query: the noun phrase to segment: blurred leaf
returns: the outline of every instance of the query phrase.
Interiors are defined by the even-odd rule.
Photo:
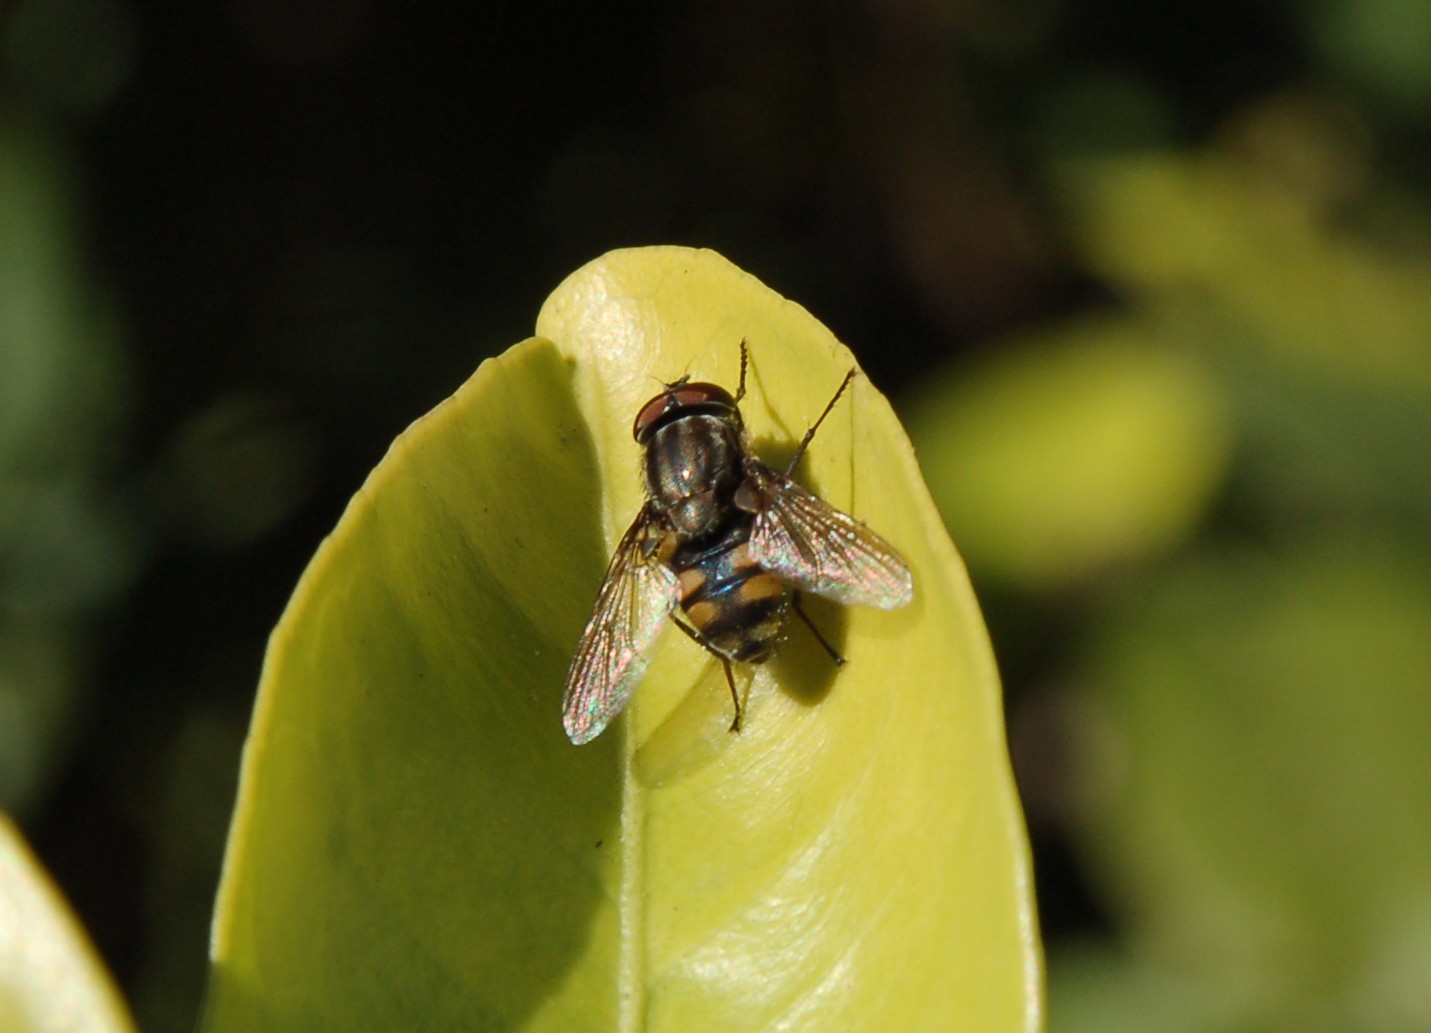
[[[23,813],[42,792],[52,771],[64,760],[63,746],[87,679],[88,613],[126,588],[138,565],[138,545],[105,491],[101,479],[111,457],[128,397],[115,322],[82,259],[77,196],[66,160],[43,132],[0,109],[0,808]]]
[[[1315,516],[1357,521],[1375,513],[1392,513],[1424,523],[1431,511],[1431,340],[1431,238],[1414,236],[1408,246],[1350,236],[1319,207],[1317,186],[1301,192],[1217,151],[1191,158],[1170,153],[1082,162],[1068,177],[1071,208],[1094,267],[1127,292],[1132,307],[1172,345],[1203,355],[1237,426],[1243,461],[1241,492],[1261,515],[1297,520]],[[1293,164],[1302,184],[1317,183],[1323,174],[1307,165],[1335,166],[1334,140],[1316,139],[1315,117],[1288,105],[1270,105],[1243,130]]]
[[[1311,39],[1333,68],[1370,90],[1373,96],[1405,114],[1422,117],[1431,109],[1431,63],[1426,59],[1431,43],[1431,7],[1422,0],[1325,0],[1315,5],[1309,23]]]
[[[1431,385],[1412,378],[1396,381],[1354,370],[1340,372],[1288,361],[1281,355],[1223,352],[1214,360],[1239,429],[1241,449],[1236,494],[1257,517],[1276,526],[1294,526],[1312,521],[1351,527],[1397,522],[1412,528],[1426,527],[1431,517],[1431,417]]]
[[[1254,175],[1252,166],[1216,152],[1191,157],[1172,152],[1151,152],[1139,155],[1083,160],[1066,166],[1062,180],[1070,220],[1092,267],[1143,305],[1179,306],[1184,320],[1190,303],[1213,307],[1221,319],[1235,327],[1241,344],[1254,344],[1334,375],[1374,376],[1387,383],[1412,382],[1424,388],[1431,385],[1431,268],[1425,245],[1403,253],[1335,230],[1316,204],[1276,180]]]
[[[150,491],[154,515],[172,537],[217,550],[231,549],[274,530],[305,499],[313,483],[312,474],[317,447],[312,431],[289,414],[275,399],[237,392],[208,405],[177,430],[153,475]]]
[[[1204,1033],[1208,1031],[1240,1029],[1245,1021],[1246,1002],[1237,997],[1210,995],[1206,986],[1195,978],[1157,968],[1144,959],[1085,944],[1064,945],[1049,961],[1050,1033]]]
[[[976,571],[1031,587],[1047,587],[1086,577],[1109,563],[1143,559],[1185,539],[1219,487],[1227,460],[1229,433],[1215,385],[1196,363],[1158,344],[1153,330],[1130,320],[1074,323],[1039,340],[1011,344],[976,368],[952,372],[909,406],[911,426],[932,491],[948,524],[956,531]]]
[[[657,248],[612,253],[574,274],[546,303],[534,338],[494,360],[396,442],[309,568],[269,646],[218,905],[206,1029],[600,1029],[939,1028],[954,1014],[972,1029],[1013,1030],[1038,1026],[1039,971],[1025,842],[1005,755],[996,671],[966,577],[925,493],[910,449],[885,401],[862,380],[832,413],[808,455],[807,482],[890,537],[917,572],[915,604],[895,613],[815,607],[850,662],[840,674],[798,628],[780,657],[753,675],[746,730],[728,734],[729,706],[719,667],[680,635],[666,637],[624,720],[591,746],[571,747],[560,728],[560,686],[610,551],[641,503],[631,416],[662,382],[685,374],[735,385],[741,337],[752,347],[746,419],[766,456],[788,455],[853,360],[813,317],[710,252]]]
[[[64,469],[92,470],[102,448],[112,446],[115,426],[128,400],[114,315],[100,297],[80,248],[80,211],[70,169],[59,148],[33,127],[7,118],[0,112],[0,245],[0,393],[0,476],[8,481]]]
[[[1149,580],[1108,614],[1084,677],[1096,691],[1087,762],[1091,807],[1082,844],[1098,866],[1106,892],[1121,904],[1134,942],[1159,967],[1201,983],[1207,996],[1256,1002],[1259,1018],[1246,1028],[1301,1030],[1421,1029],[1431,1027],[1424,977],[1431,961],[1431,759],[1431,569],[1424,551],[1388,538],[1329,537],[1285,544],[1274,552],[1233,551],[1196,555]]]
[[[0,620],[0,802],[5,810],[20,810],[26,803],[39,797],[47,779],[60,762],[62,751],[55,748],[63,739],[80,693],[86,659],[72,627],[59,621],[7,615]]]
[[[52,882],[29,851],[20,834],[8,818],[0,814],[0,1029],[10,1033],[122,1033],[135,1028],[105,969]]]

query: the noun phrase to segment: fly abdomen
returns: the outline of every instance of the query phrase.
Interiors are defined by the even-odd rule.
[[[680,605],[707,646],[727,659],[761,664],[772,655],[780,633],[789,599],[789,589],[778,577],[762,568],[749,554],[745,528],[735,530],[715,545],[686,556],[678,552],[671,566],[678,571]]]

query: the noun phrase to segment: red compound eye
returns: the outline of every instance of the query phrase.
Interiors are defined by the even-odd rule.
[[[677,382],[666,389],[663,393],[652,398],[639,410],[633,425],[633,437],[639,442],[644,444],[656,425],[693,412],[735,413],[737,409],[734,399],[727,390],[717,385],[708,383],[685,383]]]

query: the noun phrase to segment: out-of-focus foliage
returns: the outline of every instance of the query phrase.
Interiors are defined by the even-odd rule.
[[[911,405],[913,425],[932,489],[950,525],[959,528],[961,545],[980,561],[982,572],[1037,591],[1079,582],[1112,563],[1133,563],[1161,555],[1190,536],[1222,482],[1228,459],[1228,432],[1222,396],[1196,359],[1164,345],[1154,327],[1136,321],[1099,319],[1060,328],[1041,341],[1014,341],[981,367],[936,383]]]
[[[1057,326],[1047,343],[1010,342],[996,358],[925,389],[918,409],[930,477],[977,575],[1034,591],[1083,591],[1082,636],[1059,675],[1074,765],[1061,813],[1122,934],[1122,950],[1091,942],[1055,953],[1051,963],[1053,1030],[1399,1030],[1431,1027],[1424,972],[1431,971],[1431,750],[1431,540],[1431,241],[1424,210],[1361,170],[1331,115],[1306,98],[1259,105],[1208,148],[1085,155],[1050,169],[1073,239],[1090,269],[1115,290],[1114,310]],[[1382,205],[1402,210],[1400,224],[1387,225]]]
[[[1162,323],[1163,332],[1216,366],[1225,398],[1241,425],[1244,472],[1237,488],[1264,519],[1337,521],[1431,518],[1431,363],[1431,214],[1410,210],[1396,231],[1344,226],[1332,207],[1333,169],[1309,170],[1296,182],[1279,182],[1234,140],[1222,149],[1190,156],[1150,155],[1080,167],[1069,179],[1069,194],[1091,265]],[[1335,163],[1334,143],[1287,119],[1286,109],[1273,104],[1243,129],[1242,140],[1282,134],[1312,162]]]
[[[1243,1028],[1301,1030],[1407,1030],[1427,1028],[1431,1014],[1424,976],[1431,966],[1431,758],[1425,746],[1431,726],[1431,573],[1420,541],[1331,531],[1285,537],[1274,549],[1209,544],[1192,550],[1151,579],[1129,584],[1098,616],[1079,675],[1092,689],[1081,712],[1081,781],[1089,804],[1078,834],[1133,947],[1131,966],[1110,959],[1102,970],[1069,970],[1060,1028],[1081,1030],[1176,1028],[1141,1017],[1119,1026],[1105,1010],[1133,992],[1169,1016],[1181,1006],[1177,994],[1161,998],[1140,985],[1155,971],[1167,985],[1189,983]]]
[[[137,556],[122,513],[106,490],[105,477],[113,463],[116,432],[123,426],[128,390],[111,309],[92,277],[82,247],[82,219],[71,171],[59,148],[33,125],[0,112],[0,808],[25,812],[69,753],[68,729],[91,676],[89,617],[128,583]]]
[[[1410,741],[1431,741],[1413,701],[1431,525],[1431,32],[1423,0],[1326,0],[1305,4],[1150,4],[1133,0],[825,5],[768,2],[521,6],[496,23],[377,3],[160,5],[148,0],[12,0],[0,16],[0,784],[154,1033],[192,1029],[223,821],[264,640],[315,545],[399,430],[454,389],[486,353],[526,333],[532,308],[562,273],[613,247],[670,240],[713,247],[820,313],[919,431],[920,456],[982,595],[1005,681],[1049,939],[1053,1029],[1403,1030],[1431,1024],[1407,974],[1425,970],[1428,912],[1398,815],[1428,810]]]

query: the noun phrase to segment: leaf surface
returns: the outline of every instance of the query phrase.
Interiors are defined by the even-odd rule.
[[[782,466],[854,360],[814,318],[711,252],[653,247],[610,254],[576,272],[546,302],[534,337],[492,362],[396,442],[311,564],[269,646],[216,915],[207,1030],[445,1028],[532,1030],[1027,1029],[1039,1025],[1040,978],[1025,838],[1010,778],[993,659],[964,570],[926,494],[909,445],[886,402],[861,378],[823,425],[796,477],[891,540],[915,571],[915,602],[892,613],[812,602],[812,617],[850,661],[838,672],[796,620],[776,660],[738,674],[749,695],[745,731],[728,734],[731,704],[719,666],[680,634],[665,633],[626,714],[592,745],[570,746],[560,725],[562,682],[610,553],[643,501],[631,423],[638,406],[680,375],[736,386],[742,337],[752,354],[743,411],[760,454]]]
[[[132,1033],[135,1027],[108,974],[54,884],[40,866],[9,819],[0,814],[0,1029],[10,1033]]]

